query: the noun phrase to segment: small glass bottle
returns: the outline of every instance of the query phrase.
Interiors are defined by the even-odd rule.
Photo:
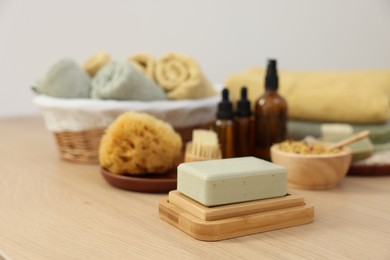
[[[234,151],[234,120],[233,122],[234,115],[232,106],[232,102],[229,99],[229,91],[225,87],[222,91],[222,101],[218,104],[217,119],[215,123],[215,130],[218,136],[219,142],[221,149],[223,159],[224,158],[231,158],[235,156]]]
[[[236,157],[250,156],[254,156],[255,134],[255,124],[254,117],[251,110],[251,106],[250,102],[247,98],[247,88],[242,86],[241,91],[241,97],[237,104],[237,108],[236,113],[234,119],[235,133],[234,131],[235,137],[235,153]]]
[[[287,103],[285,99],[277,93],[278,85],[277,64],[276,60],[269,60],[268,62],[265,83],[265,93],[256,101],[255,108],[255,119],[256,123],[255,132],[256,146],[255,150],[256,156],[262,159],[270,160],[270,147],[274,144],[285,140],[287,135]]]

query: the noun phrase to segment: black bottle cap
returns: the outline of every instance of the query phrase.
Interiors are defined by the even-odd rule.
[[[243,117],[246,116],[250,116],[251,114],[251,109],[250,102],[247,98],[247,89],[246,87],[242,87],[241,90],[241,97],[239,101],[237,103],[237,108],[236,115],[239,116]]]
[[[218,105],[217,118],[220,119],[232,119],[234,115],[233,112],[232,103],[229,99],[229,92],[227,88],[224,88],[222,91],[222,100]]]
[[[278,82],[277,65],[277,61],[272,59],[271,58],[268,62],[266,74],[265,83],[265,89],[273,90],[277,90],[278,88]]]

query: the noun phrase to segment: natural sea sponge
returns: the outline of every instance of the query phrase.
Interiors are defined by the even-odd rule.
[[[108,128],[101,141],[99,155],[100,165],[112,173],[117,174],[139,175],[151,173],[165,173],[175,167],[175,163],[181,154],[182,142],[180,135],[175,132],[171,125],[146,113],[126,112],[118,117]]]

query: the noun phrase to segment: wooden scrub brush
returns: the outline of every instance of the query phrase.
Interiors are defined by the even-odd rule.
[[[186,147],[185,154],[184,162],[203,161],[207,160],[220,159],[222,158],[221,150],[220,149],[217,135],[214,131],[210,130],[199,129],[195,129],[192,133],[192,141],[187,143]]]

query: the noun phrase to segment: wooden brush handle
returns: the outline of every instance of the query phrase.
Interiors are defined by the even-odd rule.
[[[343,147],[349,144],[353,143],[362,139],[368,136],[369,136],[370,132],[369,130],[365,130],[367,131],[363,131],[356,134],[335,144],[329,146],[329,149],[334,149]]]

